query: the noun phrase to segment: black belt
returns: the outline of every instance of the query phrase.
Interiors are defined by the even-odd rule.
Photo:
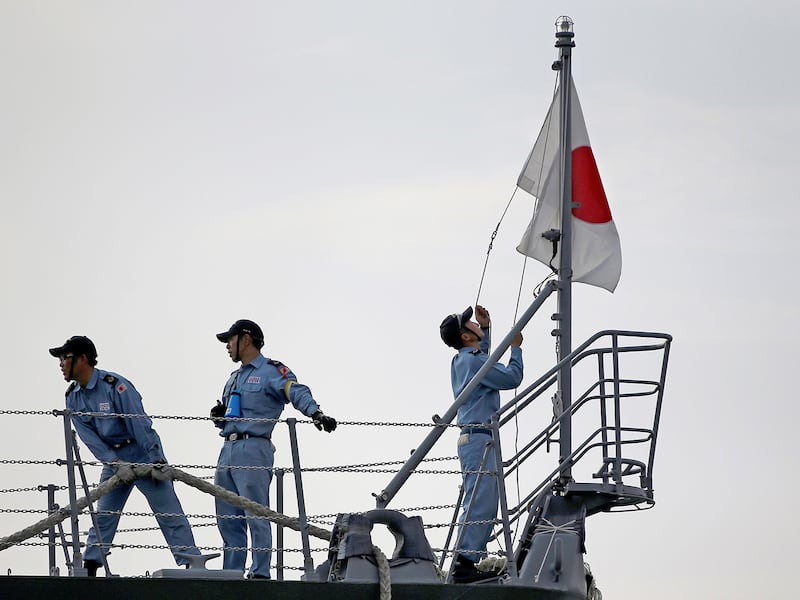
[[[464,434],[477,433],[489,435],[491,436],[493,433],[491,429],[487,428],[482,428],[469,427],[461,429],[461,433]]]
[[[116,443],[112,442],[109,442],[109,444],[112,448],[116,449],[120,449],[129,445],[133,443],[135,441],[132,439],[128,439],[121,442]]]
[[[257,438],[270,439],[269,436],[259,436],[251,434],[235,432],[224,436],[226,441],[232,441],[243,440],[253,438]]]

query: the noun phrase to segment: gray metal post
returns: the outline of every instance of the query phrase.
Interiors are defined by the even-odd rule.
[[[614,468],[614,482],[620,490],[623,484],[622,475],[622,452],[621,409],[619,359],[619,342],[618,337],[615,333],[612,337],[613,391],[614,389],[614,431],[615,445]]]
[[[276,530],[276,544],[277,548],[276,571],[276,579],[282,582],[284,574],[284,527],[278,523]],[[284,508],[284,469],[276,469],[274,473],[276,477],[276,509],[278,513],[283,514]]]
[[[64,554],[65,563],[68,567],[70,564],[70,559],[68,545],[64,531],[61,521],[55,525],[58,529],[58,534],[61,542],[61,546],[63,550]],[[56,504],[53,509],[59,509],[60,507]]]
[[[87,576],[87,571],[83,566],[83,561],[80,546],[78,519],[76,486],[74,469],[75,463],[73,451],[71,421],[71,411],[67,409],[59,412],[63,415],[64,433],[66,452],[68,490],[70,505],[70,517],[72,541],[72,557],[69,572],[70,576]]]
[[[101,550],[101,561],[107,578],[112,576],[107,560],[106,552],[103,547],[103,541],[97,519],[97,515],[94,509],[92,502],[88,502],[87,506],[94,529],[97,542]],[[72,437],[73,449],[84,493],[88,499],[90,495],[90,491],[79,449],[76,433],[72,430]]]
[[[547,298],[555,290],[557,283],[549,281],[499,345],[459,395],[449,409],[437,422],[438,426],[433,428],[422,442],[415,450],[382,492],[375,495],[377,508],[385,508],[393,498],[411,474],[422,461],[456,416],[459,408],[468,398],[477,387],[484,376],[498,361],[509,347],[513,339],[524,327]]]
[[[48,528],[48,553],[49,575],[52,576],[58,576],[58,569],[56,565],[56,554],[55,541],[56,537],[55,532],[55,525]],[[47,510],[49,515],[57,511],[57,507],[55,503],[55,493],[56,487],[53,483],[46,486],[47,496]]]
[[[575,206],[572,200],[571,171],[571,108],[570,98],[572,85],[571,70],[571,51],[574,46],[572,27],[572,21],[567,17],[560,17],[556,23],[557,27],[555,46],[560,49],[560,60],[557,64],[560,71],[560,112],[561,190],[562,194],[561,219],[560,262],[558,272],[559,289],[557,319],[560,325],[554,333],[558,339],[558,359],[560,360],[571,353],[572,323],[571,315],[572,311],[572,210]],[[571,479],[571,465],[565,462],[572,452],[572,441],[570,405],[572,392],[571,365],[567,362],[561,368],[558,375],[558,389],[563,415],[560,421],[559,443],[560,451],[559,463],[564,463],[561,472],[561,479],[564,484]]]
[[[499,495],[499,505],[503,527],[505,553],[507,560],[507,568],[508,574],[512,580],[517,579],[518,575],[516,563],[512,546],[513,542],[511,537],[507,497],[506,495],[505,478],[503,468],[502,453],[500,440],[498,415],[493,415],[491,424],[495,454],[495,463],[496,477]]]
[[[660,420],[661,408],[663,397],[672,336],[667,336],[664,345],[664,353],[662,361],[662,366],[659,383],[658,398],[656,404],[656,411],[654,417],[654,426],[652,432],[652,439],[648,462],[649,467],[647,477],[647,484],[648,488],[652,489],[652,477],[655,451],[659,428]]]
[[[448,531],[443,547],[442,554],[439,561],[439,568],[443,570],[444,568],[444,563],[447,557],[448,549],[458,520],[458,516],[464,497],[464,489],[463,484],[459,488],[459,494]]]
[[[298,505],[298,516],[300,523],[300,528],[305,574],[310,577],[313,573],[313,561],[311,557],[308,526],[301,475],[301,471],[296,431],[296,418],[287,418],[289,429],[296,493]]]

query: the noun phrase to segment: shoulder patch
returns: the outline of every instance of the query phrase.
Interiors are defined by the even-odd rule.
[[[117,383],[118,379],[112,375],[111,374],[107,374],[101,379],[106,382],[113,386]]]
[[[271,359],[267,359],[268,363],[276,368],[283,377],[286,378],[288,373],[289,373],[289,369],[284,364],[279,361]]]
[[[75,388],[77,386],[77,382],[73,381],[72,381],[65,392],[65,397],[69,395]]]

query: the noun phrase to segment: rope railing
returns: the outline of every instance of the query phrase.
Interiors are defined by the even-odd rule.
[[[321,473],[325,472],[340,473],[363,473],[367,474],[386,473],[396,473],[400,469],[381,469],[339,466],[331,466],[327,467],[303,467],[298,470],[302,473]],[[464,473],[471,473],[494,474],[494,471],[477,470],[473,471],[464,471],[460,469],[416,469],[415,473],[419,475],[460,475]],[[0,461],[0,465],[6,464],[11,465],[47,465],[64,466],[64,459],[42,460],[22,460],[9,459]],[[232,465],[226,466],[226,470],[246,470],[280,472],[292,472],[296,469],[289,467],[269,467],[257,465]],[[216,470],[217,465],[179,464],[171,465],[176,468],[187,469],[185,468]],[[97,461],[75,461],[75,465],[102,467],[104,463]],[[153,463],[128,463],[134,466],[149,465]],[[442,460],[456,461],[458,457],[448,457]]]
[[[79,512],[83,511],[92,503],[115,488],[136,478],[154,477],[179,481],[249,512],[251,515],[232,515],[228,518],[252,519],[262,518],[296,531],[300,531],[301,525],[299,519],[281,514],[255,502],[192,475],[174,466],[156,465],[145,463],[129,464],[130,472],[116,474],[92,490],[89,495],[77,500],[76,507]],[[51,527],[67,519],[70,514],[70,506],[59,509],[43,519],[15,533],[0,539],[0,551],[15,545],[23,545],[23,541],[40,534]],[[97,514],[114,514],[136,516],[174,517],[179,515],[172,513],[147,513],[116,511],[97,511]],[[306,526],[310,535],[330,542],[331,532],[310,524]],[[24,509],[2,508],[0,513],[21,514],[38,514],[51,512],[44,509]],[[134,547],[151,549],[168,548],[168,546],[148,545],[114,544],[109,547],[130,548]],[[454,508],[456,505],[439,505],[428,507],[416,507],[408,510],[416,510]],[[186,518],[220,518],[216,515],[190,514]],[[467,521],[468,524],[498,523],[496,519],[485,521]],[[451,522],[441,524],[428,524],[429,528],[450,526]],[[335,515],[322,515],[308,520]],[[138,531],[150,530],[152,528],[143,528]]]
[[[260,514],[259,506],[214,485],[212,481],[214,475],[203,476],[201,472],[216,471],[216,464],[187,464],[177,463],[163,469],[171,473],[170,477],[247,511],[247,515],[226,515],[222,518],[266,519],[289,529],[300,531],[297,519],[290,522],[283,520],[290,518],[272,511]],[[47,539],[47,533],[72,515],[72,506],[60,507],[50,498],[56,511],[32,508],[28,501],[23,507],[0,507],[0,514],[15,515],[38,515],[42,519],[0,540],[0,551],[16,546],[54,547],[65,546],[71,535]],[[231,466],[225,468],[261,471],[268,470],[276,474],[323,473],[364,475],[394,473],[404,464],[405,460],[376,460],[367,462],[349,462],[333,465],[316,465],[300,467]],[[166,415],[147,415],[123,413],[105,414],[71,412],[60,410],[38,411],[0,410],[0,415],[47,417],[57,416],[66,419],[79,416],[165,419],[192,422],[211,421],[209,417]],[[419,467],[415,473],[420,476],[452,477],[460,479],[463,473],[457,465],[458,456],[428,456]],[[126,535],[103,547],[118,550],[175,550],[164,544],[128,543],[137,534],[159,531],[159,526],[119,529],[116,533]],[[77,501],[75,514],[87,514],[88,503],[95,504],[94,514],[111,514],[112,511],[97,511],[96,500],[113,488],[116,475],[102,484],[89,481],[84,483],[86,496]],[[437,428],[436,422],[339,421],[339,425],[361,428],[387,427],[404,428]],[[330,534],[324,527],[333,528],[338,512],[325,515],[305,515],[309,536],[323,535],[322,539],[329,540]],[[52,459],[25,459],[8,458],[0,460],[0,465],[21,466],[69,467],[68,461],[61,458]],[[185,514],[193,527],[215,527],[218,515]],[[422,527],[429,532],[454,527],[453,521],[432,516]],[[440,504],[428,506],[417,506],[399,510],[403,512],[419,512],[450,511],[456,508],[455,504]],[[136,477],[148,477],[154,466],[149,463],[129,463]],[[75,468],[98,469],[106,465],[96,460],[83,460],[78,457],[71,462]],[[128,517],[167,517],[179,515],[151,512],[134,512],[118,511],[117,515]],[[286,547],[267,549],[247,547],[227,550],[257,551],[268,550],[284,553],[302,553],[302,549]],[[47,490],[45,486],[10,488],[5,492],[10,499],[17,493]],[[290,419],[262,419],[254,418],[241,421],[264,421],[274,423],[288,423]],[[211,545],[197,545],[198,549],[216,552],[227,548]],[[303,571],[303,567],[293,567],[280,563],[280,569]],[[52,485],[51,489],[57,491],[69,489],[62,485]],[[329,552],[331,548],[314,548],[311,552]],[[88,532],[75,531],[74,535],[84,538]],[[311,425],[314,421],[294,421]],[[189,469],[198,475],[187,473],[183,469]],[[375,558],[380,570],[380,558]],[[388,574],[388,561],[385,566]]]
[[[216,486],[210,480],[215,476],[201,476],[202,471],[215,471],[216,464],[177,464],[157,468],[170,473],[169,477],[247,511],[248,515],[226,515],[222,518],[266,519],[288,529],[300,531],[299,521],[258,505]],[[43,517],[28,527],[0,539],[0,551],[16,546],[53,547],[65,546],[71,535],[63,532],[54,540],[47,540],[47,532],[71,517],[73,507],[53,505],[56,511],[32,508],[28,501],[21,507],[0,507],[0,514],[37,515]],[[335,465],[318,465],[299,467],[234,466],[229,469],[269,470],[274,473],[300,473],[395,474],[405,460],[377,460],[368,462],[351,462]],[[4,410],[0,415],[67,418],[77,416],[166,419],[190,422],[203,422],[212,420],[205,416],[151,415],[121,413],[107,414],[67,412],[62,410],[42,411]],[[460,468],[446,468],[457,464],[458,456],[425,457],[415,472],[419,476],[451,476],[460,479],[463,474]],[[76,514],[87,514],[90,503],[95,505],[94,514],[112,513],[96,510],[96,501],[120,483],[116,475],[101,484],[92,482],[84,483],[86,495],[75,502]],[[361,428],[387,427],[402,428],[442,428],[441,424],[428,422],[357,421],[339,421],[339,425]],[[329,541],[331,533],[324,528],[334,526],[337,512],[325,515],[305,515],[309,535]],[[68,461],[61,459],[1,459],[0,465],[20,466],[69,467]],[[164,544],[126,543],[123,537],[104,547],[117,550],[175,550]],[[401,512],[451,511],[457,507],[454,503],[396,509]],[[434,531],[455,526],[452,519],[439,519],[434,516],[422,525],[425,530]],[[7,499],[22,493],[48,490],[46,485],[32,487],[11,487],[0,491]],[[304,550],[280,544],[281,548],[227,548],[233,550],[252,551],[270,550],[277,552],[298,554]],[[215,527],[215,522],[197,523],[198,519],[219,519],[217,515],[190,514],[184,515],[191,520],[192,527]],[[131,463],[135,477],[150,477],[154,465],[147,463]],[[119,516],[144,517],[177,516],[165,513],[119,511]],[[96,460],[78,460],[71,461],[76,468],[101,468],[105,464]],[[158,526],[116,530],[118,534],[133,534],[159,531]],[[383,556],[384,566],[376,552],[378,568],[389,573],[389,561]],[[198,549],[217,552],[226,548],[213,545],[197,545]],[[237,420],[288,423],[289,419],[254,419]],[[303,571],[304,567],[281,564],[280,569]],[[64,491],[67,486],[50,484],[51,491]],[[331,548],[311,548],[311,553],[330,552]],[[447,548],[436,551],[447,555],[451,553]],[[295,420],[296,423],[313,424],[312,420],[304,421]],[[86,536],[84,531],[74,533],[81,538]],[[184,469],[196,471],[198,476],[188,473]],[[491,470],[474,473],[494,474]],[[451,424],[446,427],[458,428]]]
[[[267,518],[278,525],[298,531],[305,529],[309,535],[330,542],[332,535],[330,531],[308,523],[302,524],[299,519],[276,512],[267,507],[196,477],[178,468],[164,465],[139,464],[119,469],[117,473],[90,492],[88,496],[84,496],[76,501],[76,509],[81,512],[101,497],[124,483],[129,483],[135,479],[151,477],[164,480],[177,480],[255,515]],[[38,545],[38,542],[26,542],[30,538],[40,534],[70,517],[72,507],[65,507],[54,512],[47,517],[6,537],[0,538],[0,552],[14,545]],[[373,545],[372,549],[378,567],[380,596],[381,600],[391,600],[391,574],[388,559],[379,547]],[[141,549],[159,549],[165,547],[160,545],[135,545]],[[117,544],[104,545],[100,546],[122,548],[134,546]],[[237,547],[228,549],[247,551],[252,548]],[[197,550],[216,550],[217,548],[202,547]],[[286,551],[306,552],[306,550],[282,549]],[[172,547],[171,550],[189,549]]]
[[[220,419],[207,416],[128,413],[91,412],[71,411],[70,415],[79,416],[87,416],[99,418],[147,418],[155,420],[215,421]],[[413,428],[452,427],[458,427],[458,425],[452,424],[435,423],[430,421],[419,422],[397,421],[355,421],[337,420],[337,426],[373,427],[409,427]],[[0,415],[31,416],[53,416],[60,417],[65,413],[64,409],[40,410],[26,410],[0,409]],[[224,421],[237,422],[259,422],[280,424],[289,422],[289,418],[277,419],[258,417],[224,417]],[[307,419],[293,419],[299,424],[313,425],[313,420]]]
[[[326,515],[307,517],[304,526],[297,518],[286,516],[188,473],[177,467],[144,463],[127,465],[103,483],[90,488],[88,495],[77,500],[75,508],[78,513],[84,512],[88,506],[118,486],[131,481],[135,478],[150,478],[176,480],[251,513],[237,518],[264,518],[280,526],[297,531],[304,527],[309,535],[330,542],[331,532],[315,525],[310,521],[318,521]],[[55,541],[31,540],[35,536],[46,537],[44,532],[70,517],[73,507],[67,506],[58,509],[31,525],[0,539],[0,552],[12,546],[53,548],[61,544]],[[391,600],[391,568],[387,557],[378,546],[373,545],[372,549],[377,568],[380,600]],[[144,544],[114,543],[99,545],[108,549],[169,550],[173,551],[182,549],[160,544]],[[324,547],[303,549],[284,547],[268,549],[273,552],[292,553],[329,553],[332,548]],[[330,469],[351,472],[373,472],[378,470],[367,468],[376,462]],[[17,509],[3,508],[0,512],[27,514],[35,514],[49,511],[34,509]],[[455,508],[455,504],[413,507],[405,510],[434,510]],[[144,516],[176,516],[168,513],[139,513],[119,511],[119,515]],[[6,493],[37,491],[48,488],[41,486],[26,488],[11,488]],[[216,546],[196,546],[197,550],[218,552],[227,548]],[[281,565],[282,569],[288,571],[307,572],[306,567]],[[237,551],[262,551],[266,548],[239,547],[226,549]],[[452,523],[429,523],[426,528],[451,527]],[[216,518],[216,515],[189,514],[187,518]],[[477,524],[490,523],[496,526],[497,520],[467,522]],[[156,528],[131,529],[129,533],[155,530]],[[456,457],[437,457],[434,462],[452,460]],[[29,461],[7,461],[6,464],[28,464]],[[462,473],[458,471],[439,470],[435,473]],[[447,549],[438,549],[445,556],[453,553]],[[327,469],[313,467],[310,471],[319,472]],[[63,486],[50,486],[54,489],[64,489]],[[109,514],[116,511],[98,511]],[[442,579],[445,575],[437,570]],[[121,529],[118,533],[129,532]]]
[[[18,488],[0,489],[0,494],[7,493],[12,493],[37,492],[44,492],[48,491],[47,486],[43,486],[39,485],[39,486],[23,488]],[[54,486],[54,491],[59,491],[67,489],[65,486]]]
[[[118,511],[102,510],[94,510],[96,515],[117,515],[121,517],[177,517],[184,516],[188,519],[260,520],[269,520],[269,517],[253,515],[226,515],[186,513],[182,515],[175,513]],[[52,511],[46,509],[24,508],[0,508],[0,514],[48,514]],[[394,509],[401,513],[411,512],[421,512],[435,510],[456,508],[456,504],[444,505],[423,506],[410,509]],[[337,514],[328,514],[324,515],[307,515],[307,521],[312,522],[333,523],[328,519],[335,518]],[[129,531],[159,530],[158,526],[153,528],[127,529],[117,529],[118,533]],[[352,511],[352,514],[365,514],[366,511]],[[439,526],[434,524],[425,524],[424,527],[434,527]],[[193,527],[198,526],[193,523]]]
[[[192,547],[202,551],[219,552],[225,549],[250,552],[254,550],[262,552],[268,550],[274,553],[281,552],[298,554],[303,552],[302,548],[284,547],[274,547],[268,548],[262,547],[240,546],[208,546],[198,545]],[[183,547],[169,546],[165,544],[144,544],[122,543],[114,543],[112,544],[97,544],[98,547],[117,550],[162,550],[189,549]],[[23,541],[14,545],[21,547],[60,547],[60,542],[34,541]],[[433,552],[442,552],[448,555],[456,554],[457,550],[436,547],[432,547]],[[330,553],[331,547],[322,547],[310,548],[311,553]],[[503,556],[506,554],[501,550],[493,551],[487,550],[488,555]],[[285,565],[281,568],[302,571],[304,567],[294,567]],[[478,549],[465,549],[466,552],[478,552]],[[119,534],[125,530],[118,530]]]
[[[377,469],[334,465],[326,467],[302,467],[298,470],[302,473],[396,473],[399,469]],[[60,467],[66,463],[60,458],[49,460],[35,460],[13,459],[0,460],[0,465],[52,465]],[[288,474],[296,470],[292,467],[266,467],[259,465],[229,465],[224,468],[231,471],[239,470],[283,472]],[[460,469],[417,469],[413,472],[419,475],[459,475],[466,472]],[[177,463],[171,466],[182,469],[203,469],[214,470],[218,469],[217,465],[202,465]],[[89,467],[103,467],[103,462],[91,460],[77,461],[73,464]],[[426,461],[449,461],[454,462],[459,458],[454,455],[442,458],[434,459],[426,459]],[[35,488],[25,489],[9,490],[9,492],[18,491],[42,491]],[[128,463],[133,466],[149,465],[153,463]],[[465,471],[468,473],[491,473],[491,471]],[[60,489],[66,489],[63,485]]]
[[[130,468],[131,474],[116,474],[98,486],[87,495],[76,500],[76,509],[81,512],[89,505],[124,483],[129,483],[135,478],[155,477],[180,481],[237,507],[257,515],[266,517],[277,524],[287,528],[299,531],[301,527],[298,519],[286,516],[248,499],[243,498],[232,492],[191,475],[180,469],[169,466],[162,466],[155,468],[151,465],[140,464]],[[67,519],[70,514],[70,507],[62,508],[45,518],[15,533],[0,539],[0,551],[36,535]],[[307,528],[308,534],[330,542],[331,532],[309,524]]]

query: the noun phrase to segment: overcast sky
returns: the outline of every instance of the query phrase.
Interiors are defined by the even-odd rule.
[[[1,0],[0,5],[0,221],[4,410],[46,411],[62,407],[65,383],[47,350],[75,334],[89,335],[98,346],[100,367],[131,378],[152,415],[206,416],[234,365],[214,336],[240,317],[260,322],[267,337],[265,353],[286,363],[308,384],[325,411],[342,421],[424,423],[450,406],[449,351],[437,337],[441,318],[474,302],[490,238],[544,118],[554,86],[554,20],[563,13],[575,20],[574,76],[592,145],[622,243],[624,271],[616,293],[575,285],[575,343],[608,328],[667,332],[674,336],[654,478],[657,505],[650,512],[592,516],[587,525],[587,559],[608,599],[741,598],[772,597],[791,589],[800,523],[792,504],[798,489],[794,374],[798,243],[797,173],[800,127],[795,38],[800,9],[792,2],[478,2],[471,0],[440,2],[54,2]],[[523,310],[547,268],[524,260],[514,250],[532,213],[531,197],[518,191],[495,241],[480,301],[491,310],[497,334],[512,323],[521,284]],[[375,435],[354,424],[325,435],[301,426],[301,457],[305,466],[403,459],[425,434],[422,427],[390,427]],[[52,416],[0,415],[0,459],[52,461],[64,455],[61,423]],[[310,514],[367,510],[392,474],[375,474],[363,485],[356,474],[305,474]],[[211,466],[221,444],[209,422],[155,419],[171,463]],[[527,383],[554,363],[549,307],[524,333]],[[62,467],[2,463],[0,490],[64,482]],[[46,575],[47,551],[42,546],[0,552],[0,571]],[[170,565],[170,555],[121,550],[112,555],[116,572],[135,575]],[[458,476],[433,477],[444,496],[422,493],[398,499],[397,508],[454,503]],[[0,493],[0,510],[45,506],[42,493]],[[178,487],[187,513],[209,515],[214,507],[208,498]],[[0,513],[0,537],[42,517]],[[198,543],[220,545],[215,527],[196,528]],[[291,465],[288,443],[276,438],[278,466]],[[455,432],[434,453],[455,456]],[[126,509],[149,510],[136,491]],[[159,532],[151,532],[138,544],[164,544]]]

